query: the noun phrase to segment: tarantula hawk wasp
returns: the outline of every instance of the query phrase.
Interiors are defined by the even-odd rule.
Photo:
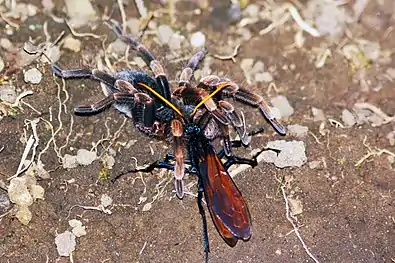
[[[174,171],[176,195],[181,199],[184,194],[183,178],[185,173],[195,174],[198,179],[198,207],[202,218],[204,246],[207,262],[208,258],[209,246],[206,219],[202,201],[204,195],[210,215],[219,234],[229,246],[234,247],[239,239],[246,241],[251,238],[251,220],[247,205],[241,193],[227,171],[231,165],[244,163],[253,166],[257,165],[256,159],[249,159],[237,156],[232,153],[232,147],[248,146],[251,134],[247,133],[244,117],[225,99],[230,98],[259,109],[264,116],[279,134],[285,135],[285,128],[278,122],[261,96],[240,87],[235,83],[227,79],[211,75],[202,78],[197,86],[192,86],[191,82],[195,70],[206,55],[206,49],[202,50],[193,55],[183,69],[177,86],[172,93],[168,80],[160,63],[153,56],[146,47],[133,37],[124,35],[119,25],[113,21],[113,30],[118,37],[136,51],[145,62],[153,73],[154,77],[143,71],[130,69],[111,74],[95,69],[81,69],[63,70],[57,64],[52,65],[53,73],[62,78],[89,78],[104,83],[106,87],[105,98],[89,106],[79,106],[74,109],[76,115],[93,115],[101,112],[112,105],[118,110],[132,119],[137,129],[144,134],[162,139],[172,140],[174,147],[174,154],[168,154],[164,160],[155,162],[145,168],[125,172],[117,176],[114,180],[127,173],[142,171],[149,172],[156,168],[164,168]],[[230,140],[229,129],[231,125],[239,136],[240,140],[234,141]],[[211,142],[216,139],[221,139],[222,148],[217,154]],[[187,149],[187,159],[183,149]],[[222,157],[226,159],[225,163],[221,162]]]

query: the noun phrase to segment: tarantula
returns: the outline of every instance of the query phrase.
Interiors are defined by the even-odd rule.
[[[133,120],[137,129],[144,134],[160,138],[167,138],[172,137],[174,144],[175,167],[174,172],[176,193],[179,198],[183,197],[183,178],[185,170],[185,160],[183,136],[183,128],[187,122],[194,122],[204,116],[205,120],[205,135],[210,139],[221,138],[226,157],[232,156],[229,132],[229,125],[233,126],[238,134],[244,147],[249,144],[249,138],[246,129],[243,115],[238,113],[232,105],[224,98],[231,98],[259,109],[264,116],[280,135],[285,135],[285,129],[272,114],[269,107],[262,97],[238,86],[237,84],[227,79],[212,75],[203,77],[195,88],[191,83],[194,72],[207,53],[205,48],[193,55],[181,73],[177,88],[172,92],[163,68],[146,47],[133,37],[124,35],[119,25],[113,22],[113,30],[118,38],[130,46],[142,58],[152,71],[154,78],[144,71],[129,69],[121,71],[115,74],[110,74],[100,70],[85,68],[81,69],[63,70],[57,64],[52,65],[53,72],[58,76],[64,78],[89,78],[105,83],[107,90],[105,98],[89,106],[79,106],[74,109],[76,115],[90,115],[97,114],[113,104],[115,108]]]
[[[237,156],[232,153],[232,147],[247,146],[250,142],[251,133],[247,133],[243,114],[237,111],[232,104],[225,100],[229,98],[259,109],[264,116],[279,134],[284,135],[285,129],[272,114],[268,106],[262,97],[245,89],[228,79],[212,75],[203,77],[195,87],[191,82],[194,72],[207,53],[205,49],[201,50],[192,56],[182,71],[178,83],[178,87],[171,89],[163,68],[146,47],[133,37],[124,35],[118,24],[114,22],[113,30],[118,37],[136,51],[149,67],[153,73],[153,77],[144,71],[129,69],[113,74],[106,73],[97,69],[81,69],[63,70],[57,65],[52,65],[53,72],[58,76],[64,78],[89,78],[104,83],[107,89],[105,98],[89,106],[79,106],[74,109],[75,114],[86,115],[91,115],[99,113],[111,105],[134,121],[135,127],[144,134],[162,139],[169,139],[173,144],[173,153],[167,155],[164,161],[157,161],[143,169],[126,172],[144,171],[149,172],[156,168],[164,168],[174,171],[176,195],[181,199],[184,194],[183,178],[185,173],[197,174],[198,180],[198,205],[203,221],[204,244],[206,253],[206,261],[209,248],[206,221],[202,204],[202,198],[203,192],[213,221],[218,231],[227,244],[231,246],[236,245],[238,239],[247,240],[251,237],[250,218],[247,206],[240,192],[227,171],[230,166],[236,163],[245,163],[255,167],[257,163],[255,158],[249,159]],[[217,153],[211,143],[214,139],[221,139],[222,149]],[[234,142],[230,139],[230,127],[234,128],[240,139]],[[224,164],[221,160],[222,156],[227,160]],[[183,151],[187,148],[187,157]]]

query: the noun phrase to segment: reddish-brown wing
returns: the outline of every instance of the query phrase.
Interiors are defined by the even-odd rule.
[[[241,193],[213,149],[211,145],[205,149],[205,154],[200,156],[199,170],[203,185],[205,197],[210,214],[218,232],[228,245],[232,247],[236,245],[239,238],[245,241],[249,240],[251,236],[251,220],[247,205],[243,198]]]

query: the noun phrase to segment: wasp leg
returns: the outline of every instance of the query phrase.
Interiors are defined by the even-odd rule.
[[[121,177],[125,175],[140,172],[148,173],[152,173],[154,169],[166,169],[171,171],[175,171],[174,170],[175,165],[169,162],[173,159],[176,158],[171,154],[167,154],[164,160],[162,161],[156,161],[148,165],[143,168],[141,168],[130,170],[123,172],[111,179],[112,184],[113,183]],[[189,168],[185,168],[185,173],[193,174],[197,174],[196,168],[190,167]],[[185,163],[190,163],[188,159]]]
[[[207,222],[204,208],[202,200],[203,200],[203,193],[204,191],[203,184],[200,178],[198,180],[198,192],[197,201],[199,212],[201,216],[202,221],[203,239],[203,246],[205,254],[205,262],[208,263],[208,253],[210,252],[209,243],[207,226]]]
[[[162,89],[162,95],[165,99],[170,100],[171,96],[169,84],[168,80],[164,72],[164,70],[159,61],[155,59],[149,50],[139,41],[135,37],[131,36],[125,36],[122,32],[122,30],[118,23],[113,22],[113,30],[119,39],[130,46],[133,50],[137,51],[138,54],[150,68],[154,75],[157,83]]]

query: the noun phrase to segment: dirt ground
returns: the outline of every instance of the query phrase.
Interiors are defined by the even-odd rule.
[[[395,127],[394,121],[375,127],[368,123],[346,128],[333,125],[327,119],[341,121],[342,109],[351,109],[356,102],[368,102],[391,116],[395,114],[395,87],[393,81],[380,79],[380,90],[373,87],[388,68],[395,67],[395,56],[391,53],[389,62],[384,65],[374,61],[366,70],[366,78],[373,83],[369,89],[362,89],[349,62],[336,50],[337,44],[330,45],[333,54],[322,68],[316,68],[311,58],[311,49],[329,41],[325,38],[315,38],[307,34],[303,49],[288,49],[294,40],[296,26],[292,19],[283,26],[262,36],[257,33],[270,23],[263,21],[248,26],[253,37],[242,43],[234,63],[230,60],[213,59],[211,66],[213,72],[231,77],[236,83],[245,83],[245,76],[239,63],[244,57],[263,61],[266,67],[273,67],[273,81],[278,89],[268,89],[268,84],[258,83],[254,90],[269,98],[283,94],[295,110],[290,117],[281,120],[284,125],[297,124],[308,127],[309,133],[303,138],[277,135],[254,108],[243,107],[247,122],[255,127],[264,124],[267,129],[264,135],[253,138],[251,147],[238,153],[247,155],[252,149],[264,147],[269,140],[303,140],[306,146],[307,162],[301,167],[279,169],[272,164],[263,163],[236,176],[235,181],[248,203],[253,223],[253,235],[249,242],[240,242],[232,249],[219,237],[209,217],[210,262],[315,262],[306,252],[286,216],[286,207],[278,179],[286,180],[285,194],[301,202],[303,210],[297,217],[298,230],[308,249],[319,262],[395,262],[395,173],[393,161],[390,157],[395,148],[386,137]],[[35,201],[31,207],[32,219],[28,225],[22,225],[15,217],[15,212],[2,211],[0,222],[0,262],[146,262],[203,262],[201,221],[196,202],[196,186],[191,187],[191,194],[180,200],[174,196],[171,172],[156,171],[152,174],[132,175],[120,179],[113,184],[98,177],[103,170],[103,163],[98,160],[89,165],[68,169],[62,168],[52,143],[40,159],[50,173],[50,179],[38,178],[38,184],[45,189],[45,199]],[[166,144],[144,136],[134,129],[133,125],[113,108],[93,117],[73,117],[73,126],[70,132],[72,108],[77,105],[89,104],[104,97],[97,82],[89,80],[66,80],[65,85],[69,97],[61,90],[62,80],[52,76],[50,65],[37,60],[28,66],[15,69],[9,62],[1,74],[1,85],[12,84],[20,92],[30,90],[34,94],[23,99],[42,114],[25,105],[0,119],[0,179],[8,185],[7,179],[16,172],[26,144],[22,139],[24,133],[31,134],[25,123],[36,118],[49,119],[56,130],[59,126],[59,94],[61,101],[66,101],[60,116],[62,127],[55,137],[57,146],[65,145],[60,154],[76,154],[77,149],[92,149],[92,144],[109,135],[109,139],[98,146],[99,153],[104,153],[109,144],[116,152],[115,163],[109,174],[115,175],[134,166],[136,158],[140,166],[162,157],[167,152]],[[202,31],[206,36],[206,46],[211,54],[230,54],[233,48],[228,46],[228,39],[235,39],[235,26],[226,24],[226,20],[204,8],[200,14],[195,14],[196,5],[186,1],[176,4],[174,22],[167,12],[153,19],[158,25],[168,23],[188,37],[190,33],[184,27],[189,20],[197,27],[192,31]],[[48,32],[54,40],[64,29],[67,35],[71,33],[64,23],[55,23],[46,12],[39,11],[37,15],[29,18],[11,35],[6,35],[6,23],[0,19],[0,38],[7,38],[20,49],[30,38],[45,41],[43,29],[31,30],[31,25],[41,25],[48,20]],[[82,43],[82,50],[78,52],[62,49],[59,64],[67,68],[96,65],[95,55],[103,51],[101,39],[89,37],[77,37]],[[382,50],[394,50],[395,43],[394,18],[386,16],[382,30],[372,30],[362,22],[351,25],[349,31],[361,38],[379,42]],[[162,62],[170,79],[175,81],[183,64],[193,52],[192,48],[180,51],[182,60],[167,61],[164,54],[172,53],[167,46],[157,45],[152,34],[144,34],[143,41]],[[59,257],[55,243],[56,235],[70,229],[69,219],[79,219],[86,228],[87,235],[77,238],[76,248],[71,257]],[[122,21],[116,1],[91,1],[98,14],[107,13],[113,19]],[[50,126],[41,120],[37,128],[40,141],[37,152],[42,151],[51,137]],[[39,85],[24,83],[24,71],[35,66],[44,74]],[[98,206],[103,193],[112,198],[111,214],[84,208]],[[370,1],[362,16],[379,16],[386,13],[376,1]],[[93,32],[98,35],[108,35],[107,45],[115,40],[115,36],[107,26],[100,22]],[[323,109],[326,119],[322,122],[313,120],[312,107]],[[373,154],[358,166],[354,165],[369,152],[367,145],[373,149],[387,149],[381,154]],[[139,17],[133,0],[129,2],[125,10],[127,17]],[[55,1],[54,15],[64,17],[63,1]],[[157,10],[164,7],[156,3],[150,3],[147,10]],[[114,63],[113,67],[118,69],[126,66],[124,62]],[[82,27],[77,32],[90,32],[92,28]],[[310,166],[311,161],[322,161],[318,167]],[[136,141],[130,148],[124,147],[131,139]],[[196,178],[188,176],[187,183],[194,183]],[[6,61],[7,52],[2,50],[2,57]],[[33,5],[40,6],[40,1],[32,1]],[[6,194],[6,189],[0,189],[0,194]],[[153,205],[145,211],[149,202]],[[13,68],[6,77],[5,72]],[[121,127],[120,133],[113,135]]]

